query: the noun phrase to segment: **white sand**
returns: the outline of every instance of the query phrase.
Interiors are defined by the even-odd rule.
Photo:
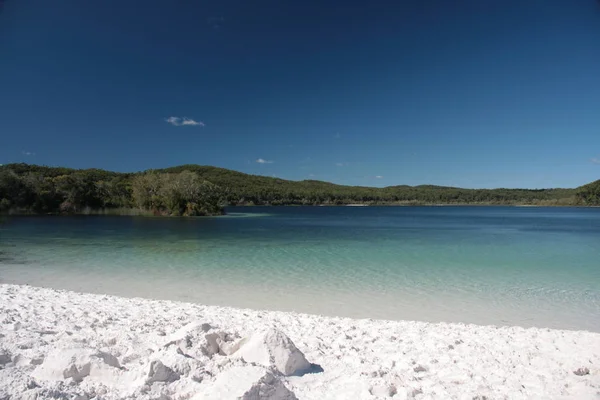
[[[195,399],[369,399],[373,398],[460,399],[551,399],[562,398],[583,399],[600,398],[600,334],[587,332],[399,321],[357,320],[278,312],[257,311],[162,301],[123,298],[13,285],[0,285],[0,399]]]

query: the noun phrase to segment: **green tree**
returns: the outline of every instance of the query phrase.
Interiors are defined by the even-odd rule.
[[[600,205],[600,180],[591,183],[583,186],[578,189],[576,195],[579,201],[587,205]]]

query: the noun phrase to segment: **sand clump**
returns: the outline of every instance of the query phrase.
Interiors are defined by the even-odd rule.
[[[235,356],[241,357],[245,362],[256,363],[267,367],[272,365],[280,373],[286,376],[299,375],[310,371],[311,365],[306,359],[304,355],[284,333],[276,329],[272,328],[255,334],[245,341],[240,344],[243,344]]]

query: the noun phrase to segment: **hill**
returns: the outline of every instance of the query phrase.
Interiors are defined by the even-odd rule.
[[[382,188],[355,186],[347,186],[314,180],[292,181],[262,176],[251,175],[216,167],[193,165],[183,165],[178,167],[156,170],[160,172],[180,172],[184,170],[193,171],[204,179],[229,190],[228,201],[232,203],[273,204],[346,204],[350,203],[401,204],[531,204],[564,205],[577,203],[576,189],[468,189],[428,185],[413,186],[401,185]]]
[[[584,204],[589,205],[600,205],[600,180],[596,181],[580,187],[577,189],[576,194],[577,198]]]
[[[185,215],[204,214],[206,209],[216,210],[215,205],[196,207],[202,201],[209,201],[204,192],[210,191],[210,201],[233,205],[340,205],[353,203],[395,205],[466,204],[489,205],[600,205],[600,180],[576,189],[469,189],[428,185],[413,186],[401,185],[382,188],[340,185],[316,180],[293,181],[263,176],[251,175],[218,167],[194,165],[185,165],[136,173],[122,173],[93,169],[80,170],[24,164],[9,164],[0,167],[0,211],[13,210],[29,212],[80,212],[84,210],[127,209],[141,208],[154,212]]]

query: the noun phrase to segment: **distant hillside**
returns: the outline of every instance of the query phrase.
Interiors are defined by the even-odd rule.
[[[600,205],[600,180],[596,181],[580,187],[577,189],[576,194],[577,198],[585,205]]]
[[[216,167],[193,165],[183,165],[178,167],[156,170],[160,172],[179,172],[185,170],[193,171],[204,179],[229,190],[228,200],[232,203],[237,202],[259,204],[346,204],[350,203],[401,204],[536,204],[561,205],[577,203],[576,189],[467,189],[429,185],[411,186],[403,185],[381,188],[339,185],[315,180],[292,181],[262,176],[251,175]]]
[[[293,181],[269,177],[253,175],[211,166],[185,165],[136,173],[120,173],[94,169],[79,170],[23,164],[0,165],[0,210],[14,210],[30,212],[80,212],[84,210],[144,208],[153,212],[181,215],[193,215],[204,213],[206,209],[215,210],[215,204],[199,206],[200,197],[207,201],[203,193],[210,188],[210,202],[218,201],[222,204],[271,205],[340,205],[353,203],[395,205],[466,204],[497,205],[600,205],[600,180],[576,189],[469,189],[428,185],[413,186],[401,185],[381,188],[339,185],[315,180]],[[186,185],[194,185],[194,191],[186,190]],[[182,174],[185,170],[192,173]]]

